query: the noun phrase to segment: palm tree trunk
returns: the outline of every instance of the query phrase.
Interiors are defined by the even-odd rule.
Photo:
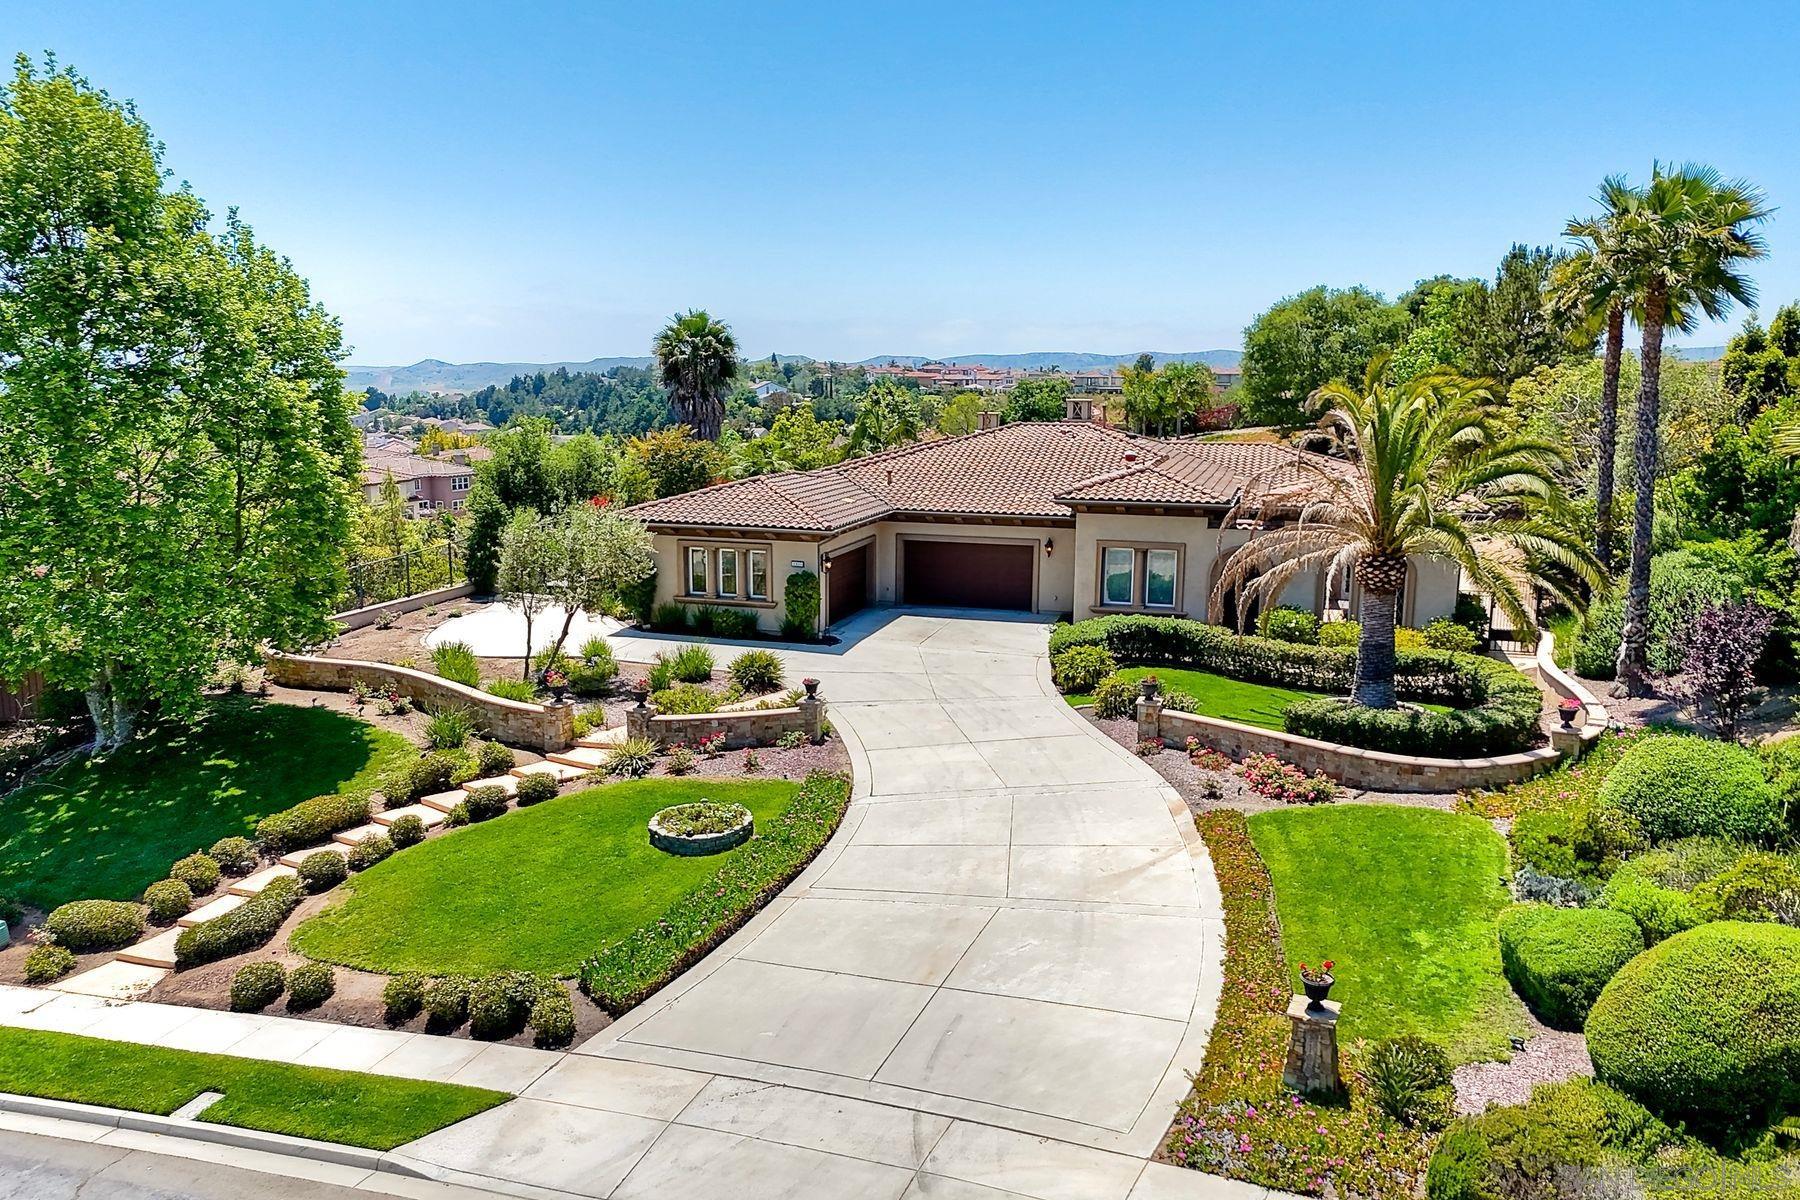
[[[1650,582],[1655,484],[1660,446],[1659,429],[1660,405],[1659,373],[1666,308],[1666,290],[1654,282],[1645,293],[1641,359],[1641,377],[1634,445],[1634,513],[1629,574],[1614,696],[1651,696],[1648,657]]]
[[[1618,399],[1624,328],[1624,306],[1616,302],[1609,308],[1603,371],[1603,386],[1599,418],[1596,498],[1596,556],[1609,573],[1612,568],[1612,516],[1617,435]]]
[[[1355,703],[1372,708],[1392,708],[1396,706],[1394,678],[1396,668],[1395,627],[1396,592],[1371,590],[1364,588],[1359,612],[1360,626],[1358,649],[1352,698]]]

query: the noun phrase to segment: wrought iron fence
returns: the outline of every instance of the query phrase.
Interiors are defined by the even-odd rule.
[[[349,584],[340,606],[340,611],[348,611],[458,584],[466,580],[466,561],[458,554],[455,541],[451,540],[385,558],[354,562],[348,567]]]

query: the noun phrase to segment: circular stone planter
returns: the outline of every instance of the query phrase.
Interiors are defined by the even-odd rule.
[[[680,856],[703,856],[724,852],[744,843],[754,833],[754,819],[749,810],[740,805],[721,805],[735,811],[736,822],[723,830],[695,833],[674,833],[665,828],[664,819],[693,805],[680,805],[660,811],[652,817],[648,827],[650,842],[657,849]]]

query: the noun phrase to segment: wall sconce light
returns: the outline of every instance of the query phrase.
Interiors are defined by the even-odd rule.
[[[1044,550],[1047,557],[1053,555],[1054,545],[1054,539],[1047,537],[1044,544]]]

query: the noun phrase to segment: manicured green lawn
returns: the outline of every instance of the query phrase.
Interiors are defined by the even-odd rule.
[[[571,975],[584,959],[661,917],[678,900],[706,882],[756,841],[722,854],[691,858],[669,855],[648,844],[647,822],[662,807],[705,800],[740,803],[751,811],[760,829],[787,809],[800,785],[780,780],[686,780],[660,778],[622,782],[572,794],[435,839],[386,860],[342,885],[345,898],[294,931],[293,947],[312,958],[380,972],[475,973],[512,969]]]
[[[1337,982],[1331,997],[1344,1003],[1342,1034],[1348,1039],[1416,1034],[1442,1043],[1456,1061],[1500,1057],[1508,1051],[1508,1036],[1526,1032],[1525,1011],[1502,974],[1496,932],[1498,914],[1510,900],[1502,879],[1508,867],[1505,841],[1482,819],[1429,809],[1381,805],[1347,804],[1261,813],[1248,819],[1252,839],[1272,878],[1290,975],[1301,962],[1335,961]]]
[[[324,792],[374,790],[383,771],[416,752],[403,737],[335,712],[262,702],[246,697],[225,697],[211,704],[196,727],[165,726],[102,760],[78,760],[8,797],[0,824],[0,894],[48,909],[67,900],[90,898],[130,899],[164,876],[173,860],[231,834],[250,834],[258,818]]]
[[[152,1047],[53,1032],[0,1028],[0,1091],[167,1116],[205,1090],[224,1094],[200,1116],[203,1121],[380,1150],[390,1149],[502,1103],[508,1094],[484,1089]]]
[[[1209,672],[1162,666],[1123,667],[1118,674],[1134,681],[1155,674],[1165,690],[1173,689],[1192,695],[1198,703],[1197,714],[1278,731],[1284,728],[1283,714],[1290,705],[1299,701],[1318,698],[1327,694],[1312,691],[1236,680]],[[1069,694],[1066,698],[1071,705],[1092,704],[1092,694]],[[1446,706],[1421,702],[1420,707],[1440,712],[1449,711]]]

